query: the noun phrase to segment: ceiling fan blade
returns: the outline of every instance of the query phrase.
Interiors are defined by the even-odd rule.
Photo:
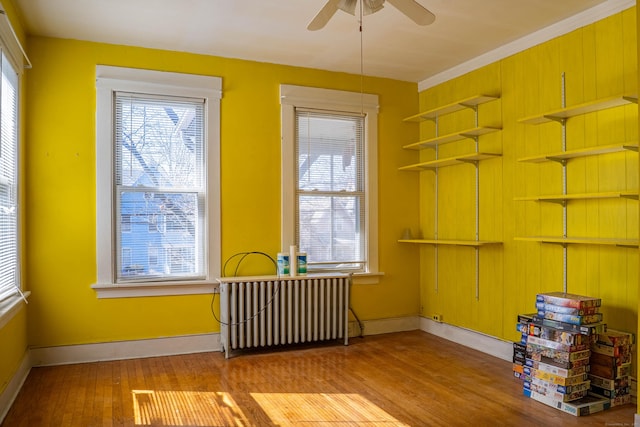
[[[435,20],[435,15],[414,0],[386,0],[392,5],[412,20],[419,25],[427,25],[432,24]]]
[[[338,9],[338,6],[341,0],[328,0],[328,1],[313,19],[308,25],[307,30],[314,31],[322,29],[328,22]]]

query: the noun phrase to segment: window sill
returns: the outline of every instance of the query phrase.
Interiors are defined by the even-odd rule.
[[[137,283],[115,284],[94,284],[90,286],[96,291],[98,299],[120,298],[141,297],[166,296],[196,295],[201,294],[212,294],[218,291],[218,283],[214,281],[205,281],[187,282],[153,282]]]
[[[8,298],[0,302],[0,330],[16,315],[22,305],[25,301],[20,295],[16,295]],[[30,291],[24,292],[24,297],[27,298],[30,296]]]
[[[382,272],[367,272],[365,273],[354,273],[352,277],[353,284],[375,284],[379,283],[380,279],[385,274]]]

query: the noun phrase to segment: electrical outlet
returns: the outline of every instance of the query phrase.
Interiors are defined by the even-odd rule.
[[[441,323],[443,321],[442,319],[442,315],[440,314],[434,314],[433,313],[432,318],[433,321]]]

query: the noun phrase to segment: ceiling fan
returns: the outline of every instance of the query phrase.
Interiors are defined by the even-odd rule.
[[[313,31],[321,29],[326,25],[338,9],[342,10],[355,16],[356,7],[358,0],[328,0],[327,2],[309,24],[307,29]],[[435,15],[414,0],[386,0],[392,5],[412,20],[419,25],[429,25],[435,21]],[[362,14],[366,15],[374,13],[380,10],[384,7],[385,0],[360,0],[362,3]]]

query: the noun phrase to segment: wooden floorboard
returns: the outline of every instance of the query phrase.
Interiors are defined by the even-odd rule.
[[[635,405],[627,405],[584,417],[575,417],[524,397],[520,382],[513,377],[509,363],[420,331],[351,338],[349,346],[335,344],[275,351],[258,351],[239,353],[227,360],[222,353],[205,353],[49,367],[33,368],[1,427],[28,426],[199,426],[369,426],[373,427],[428,426],[633,426]]]

